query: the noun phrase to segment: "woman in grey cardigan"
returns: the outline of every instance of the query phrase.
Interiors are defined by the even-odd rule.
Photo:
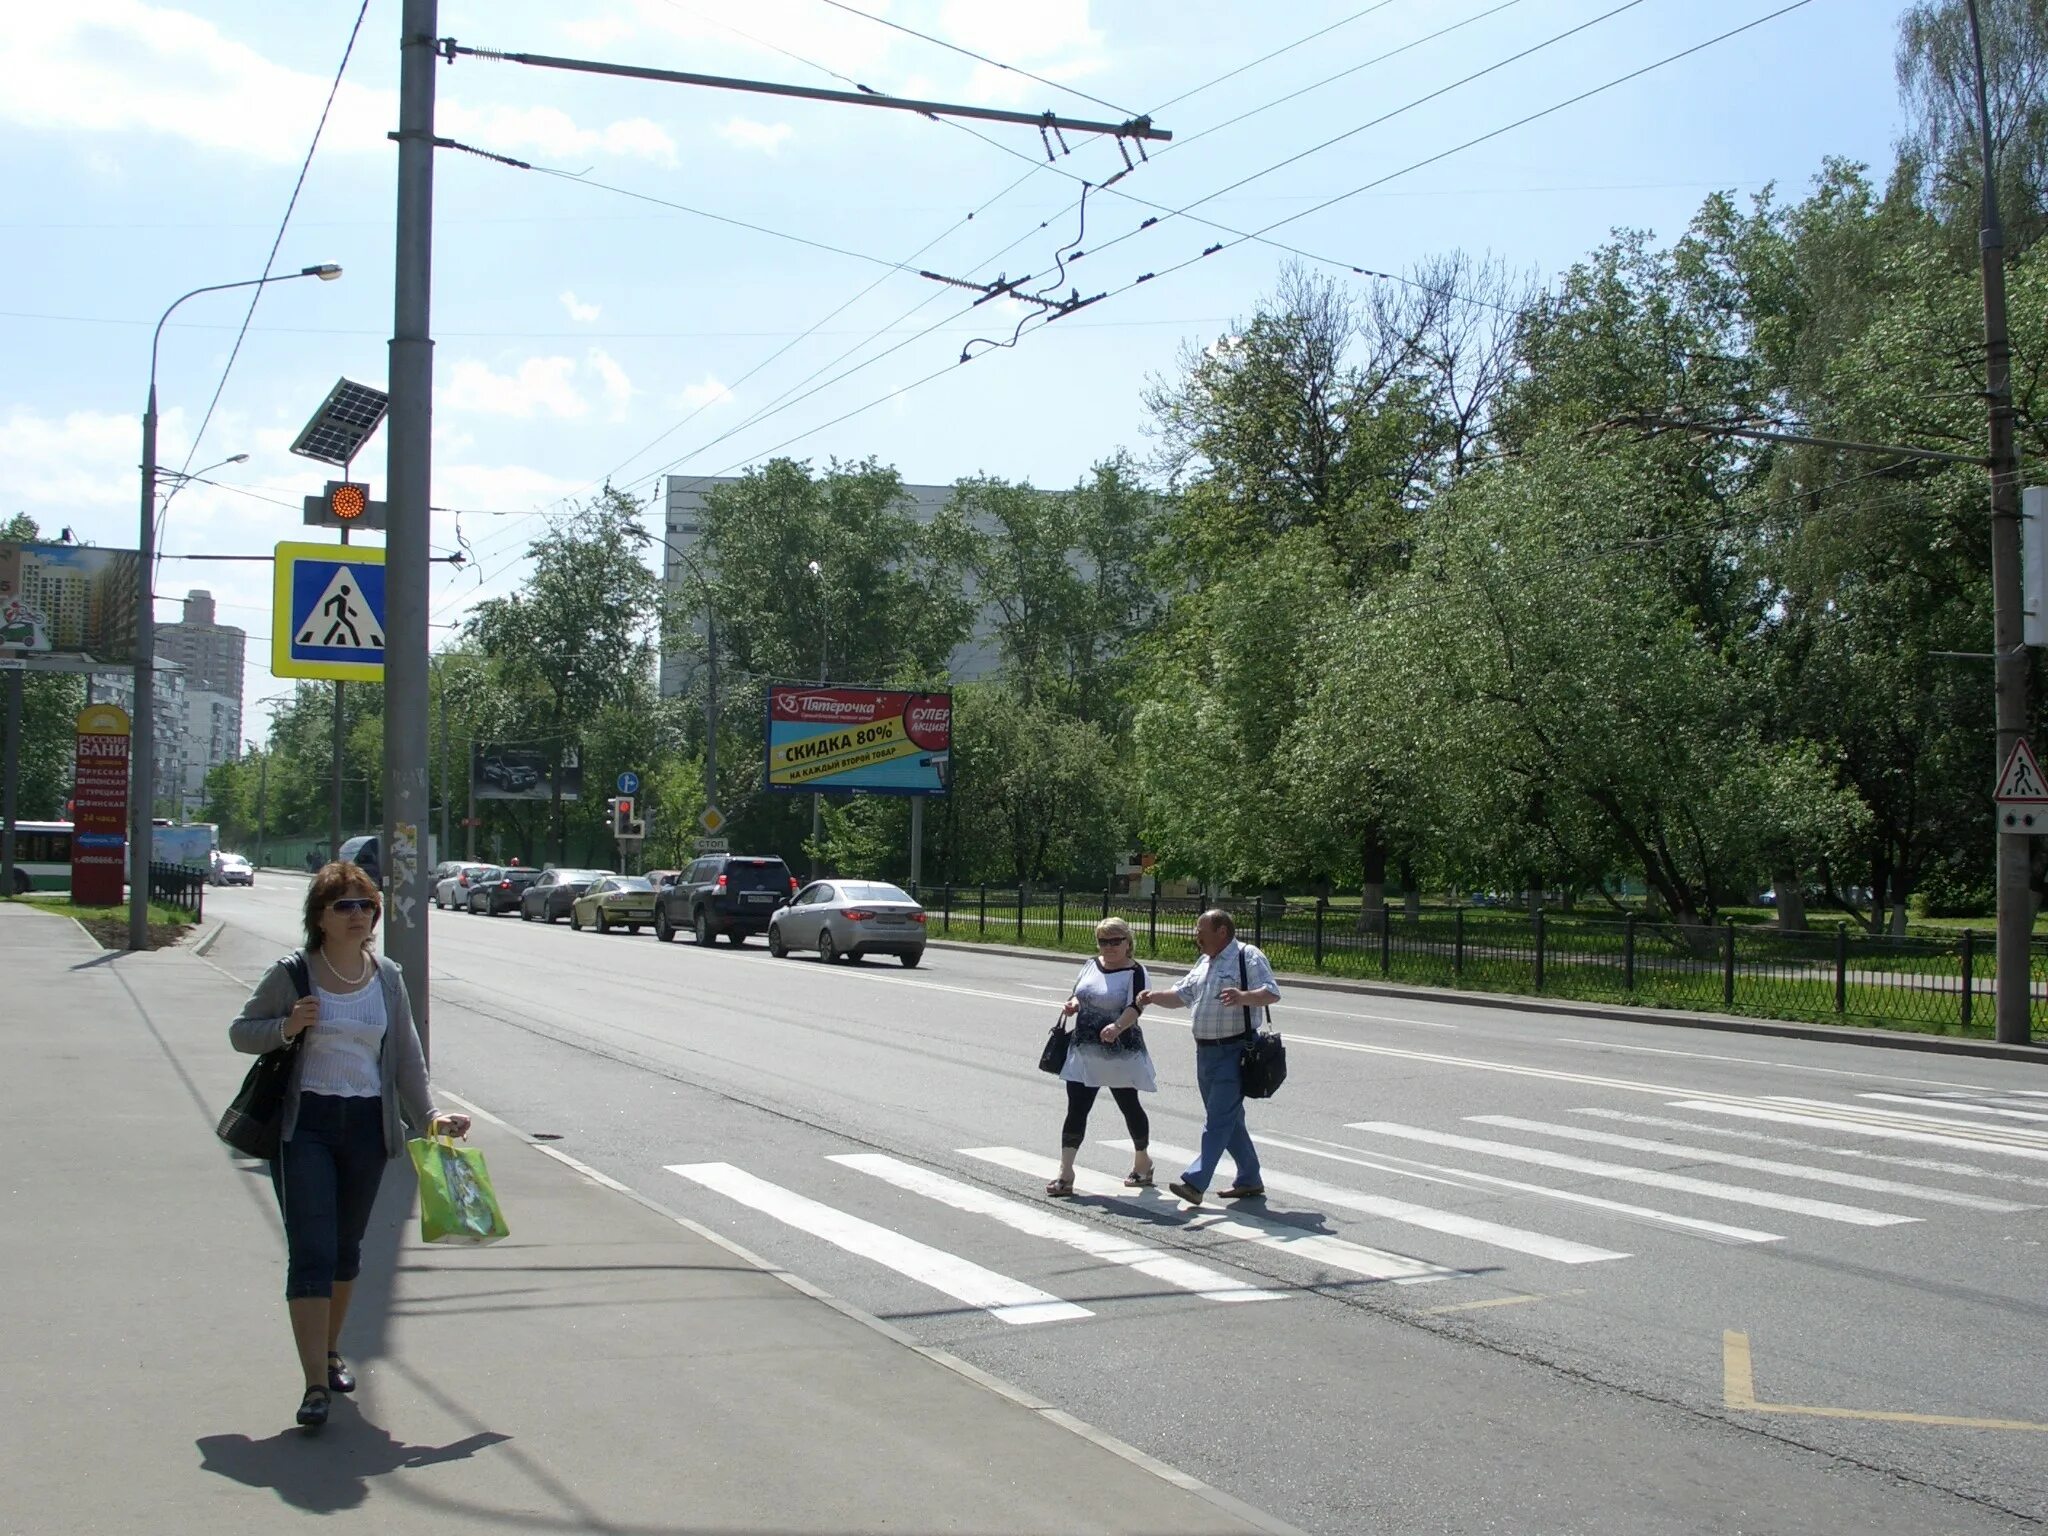
[[[399,966],[369,949],[382,908],[377,887],[360,867],[337,861],[318,871],[307,893],[302,960],[312,991],[303,997],[286,959],[270,967],[231,1026],[231,1042],[240,1051],[257,1055],[297,1042],[285,1099],[281,1146],[270,1170],[284,1225],[288,1254],[286,1294],[291,1326],[307,1386],[296,1419],[310,1430],[325,1424],[333,1392],[353,1392],[356,1382],[337,1346],[361,1260],[361,1245],[386,1162],[405,1150],[401,1118],[423,1132],[438,1126],[465,1136],[471,1121],[463,1114],[440,1114],[433,1105],[424,1057]]]

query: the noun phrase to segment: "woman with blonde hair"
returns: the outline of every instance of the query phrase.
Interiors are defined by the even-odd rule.
[[[304,908],[305,947],[269,967],[229,1030],[235,1049],[256,1055],[293,1045],[279,1148],[270,1170],[287,1241],[286,1304],[306,1387],[296,1421],[311,1430],[327,1422],[332,1393],[352,1393],[357,1383],[337,1345],[361,1262],[361,1245],[386,1163],[406,1150],[402,1119],[423,1134],[437,1126],[464,1137],[470,1116],[436,1111],[424,1058],[401,969],[369,948],[382,909],[378,888],[354,863],[333,862],[320,869],[310,884]]]
[[[1045,1186],[1047,1195],[1059,1199],[1073,1195],[1076,1153],[1083,1141],[1090,1112],[1101,1088],[1109,1088],[1129,1130],[1135,1149],[1133,1168],[1123,1181],[1127,1187],[1149,1187],[1153,1182],[1153,1167],[1149,1152],[1149,1122],[1137,1094],[1156,1091],[1156,1072],[1137,1022],[1142,1011],[1137,1000],[1147,987],[1144,966],[1135,960],[1133,932],[1123,918],[1109,917],[1096,926],[1097,955],[1088,960],[1061,1012],[1075,1020],[1061,1077],[1066,1085],[1068,1108],[1062,1131],[1059,1175]]]

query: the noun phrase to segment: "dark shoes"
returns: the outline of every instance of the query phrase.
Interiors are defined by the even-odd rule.
[[[1171,1192],[1192,1206],[1198,1206],[1202,1203],[1203,1192],[1191,1184],[1183,1181],[1175,1181],[1168,1186]]]
[[[343,1357],[336,1352],[330,1350],[327,1355],[327,1384],[330,1391],[342,1394],[352,1393],[356,1388],[356,1380]]]
[[[1256,1198],[1262,1198],[1266,1192],[1263,1185],[1250,1186],[1242,1185],[1234,1185],[1218,1193],[1220,1198],[1228,1200]]]
[[[306,1389],[296,1416],[297,1424],[310,1430],[321,1428],[328,1420],[331,1401],[329,1390],[325,1387],[311,1386]]]

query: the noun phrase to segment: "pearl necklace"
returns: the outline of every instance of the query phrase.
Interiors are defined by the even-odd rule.
[[[363,962],[359,973],[352,977],[344,975],[335,964],[331,956],[324,956],[333,975],[347,987],[356,987],[362,985],[369,977],[371,966],[367,951],[363,951],[360,957]]]

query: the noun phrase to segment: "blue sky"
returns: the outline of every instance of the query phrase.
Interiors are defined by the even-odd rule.
[[[584,178],[524,173],[446,151],[437,164],[435,504],[433,545],[480,556],[471,571],[436,570],[434,622],[452,626],[476,599],[509,589],[546,514],[607,479],[645,491],[658,471],[732,473],[769,455],[878,457],[920,483],[980,472],[1061,485],[1119,447],[1145,453],[1143,385],[1270,292],[1285,253],[1249,242],[1127,291],[963,367],[947,368],[974,336],[1008,337],[1022,309],[968,300],[889,263],[984,280],[1051,272],[1051,253],[1077,236],[1074,175],[1100,182],[1121,164],[1113,143],[1081,138],[1050,168],[1034,129],[979,126],[986,140],[906,114],[566,74],[466,58],[438,72],[442,134]],[[0,145],[11,187],[0,271],[0,506],[105,545],[135,545],[138,451],[151,326],[180,292],[261,273],[360,0],[65,0],[0,28]],[[1252,231],[1779,8],[1780,0],[1180,0],[849,0],[863,9],[1135,112],[1182,138],[1115,188],[1175,209],[1390,112],[1389,119],[1203,205],[1203,216]],[[1620,226],[1674,235],[1712,189],[1802,188],[1830,154],[1886,166],[1900,118],[1892,74],[1894,0],[1816,0],[1752,32],[1287,225],[1274,236],[1347,264],[1394,272],[1454,247],[1497,256],[1540,279],[1555,275]],[[251,455],[178,493],[167,516],[166,554],[256,553],[303,535],[297,503],[329,473],[285,450],[339,375],[381,385],[389,325],[399,0],[374,0],[276,262],[278,270],[338,261],[343,280],[274,284],[264,295],[191,468]],[[1098,118],[1122,114],[814,0],[442,0],[439,31],[471,45],[847,88]],[[193,299],[165,331],[159,373],[164,463],[183,466],[247,305],[247,292]],[[1111,193],[1090,197],[1084,259],[1068,279],[1086,296],[1177,265],[1225,236],[1183,217],[1105,247],[1155,213]],[[204,586],[251,636],[248,702],[290,686],[268,676],[269,568],[166,559],[159,600]],[[624,195],[671,201],[856,253],[831,253]],[[1584,31],[1416,107],[1417,99],[1585,22]],[[1173,99],[1325,26],[1328,34],[1179,101]],[[819,369],[820,391],[750,425],[750,418]],[[1224,122],[1363,63],[1368,67],[1227,127]],[[382,490],[382,433],[355,469]],[[1367,62],[1469,17],[1450,35]]]

